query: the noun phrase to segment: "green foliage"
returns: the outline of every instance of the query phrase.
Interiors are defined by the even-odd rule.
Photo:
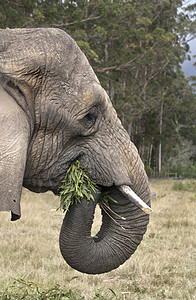
[[[117,201],[111,197],[109,196],[109,192],[105,191],[103,191],[99,200],[99,205],[102,206],[103,204],[108,205],[109,200],[110,201],[116,203],[117,203]]]
[[[176,181],[173,186],[173,190],[180,191],[186,191],[196,193],[196,182],[195,180],[191,180],[189,181],[185,181],[184,183],[181,181]]]
[[[189,161],[188,163],[184,165],[185,164],[179,163],[171,167],[171,172],[176,173],[177,173],[177,175],[182,177],[189,178],[196,178],[196,163],[193,161]]]
[[[173,190],[180,191],[186,191],[186,188],[184,184],[180,181],[179,182],[175,182],[173,186]]]
[[[148,166],[145,166],[145,170],[148,177],[152,177],[154,174],[154,173],[153,169]]]
[[[196,192],[194,195],[189,197],[189,198],[192,202],[196,202]]]
[[[91,49],[89,43],[81,40],[80,40],[78,41],[77,42],[77,43],[81,50],[82,50],[89,60],[94,60],[95,62],[98,58],[98,55]]]
[[[75,291],[63,289],[58,285],[56,285],[53,287],[47,289],[43,289],[39,286],[32,282],[23,280],[24,279],[19,279],[14,281],[13,282],[8,288],[7,288],[1,291],[0,292],[0,299],[3,300],[10,300],[21,299],[30,300],[34,299],[45,300],[45,299],[52,300],[69,300],[69,299],[73,300],[84,299],[83,297],[79,297],[79,296]]]
[[[88,205],[91,200],[94,201],[93,193],[99,193],[98,188],[98,186],[91,180],[90,179],[86,173],[90,172],[85,168],[87,167],[82,166],[78,160],[74,161],[76,162],[73,162],[69,169],[68,169],[66,174],[59,189],[60,205],[58,209],[62,209],[64,212],[68,210],[69,210],[70,205],[80,203],[82,198],[86,198]],[[111,197],[110,197],[108,192],[103,190],[101,196],[100,194],[99,204],[100,206],[105,205],[103,204],[108,205],[108,202],[111,201],[116,203],[118,202]]]
[[[190,178],[196,178],[196,164],[191,161],[189,161],[185,169],[185,177]]]
[[[161,194],[157,197],[160,199],[166,197],[168,195],[165,193]]]
[[[88,204],[92,199],[94,202],[94,198],[92,194],[98,192],[98,188],[96,184],[92,181],[89,178],[86,173],[87,171],[86,167],[81,166],[80,162],[77,159],[70,167],[67,171],[67,172],[64,179],[63,179],[61,187],[59,188],[60,206],[59,208],[63,210],[64,212],[68,210],[69,210],[70,205],[76,203],[76,204],[81,202],[81,199],[85,197]]]

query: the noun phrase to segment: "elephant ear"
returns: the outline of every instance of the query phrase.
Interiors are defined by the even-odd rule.
[[[19,219],[21,215],[20,206],[20,201],[24,174],[26,162],[27,150],[30,132],[30,128],[27,114],[21,106],[17,103],[16,99],[25,97],[15,85],[9,87],[0,81],[0,183],[1,187],[0,202],[0,211],[11,211],[12,216],[11,219],[13,221]]]

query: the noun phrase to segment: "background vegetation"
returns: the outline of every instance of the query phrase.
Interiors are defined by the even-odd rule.
[[[196,177],[196,126],[195,122],[196,108],[196,96],[195,92],[196,78],[191,76],[191,85],[182,72],[181,65],[185,59],[189,59],[188,51],[189,47],[187,41],[196,36],[196,24],[195,15],[196,5],[189,5],[185,11],[181,9],[183,2],[178,0],[124,0],[98,0],[75,1],[59,0],[1,0],[0,13],[0,28],[52,26],[66,30],[77,42],[88,58],[102,84],[107,91],[121,119],[131,138],[136,145],[149,175],[163,175],[176,172],[181,176]]]
[[[196,271],[195,246],[196,248],[195,232],[196,181],[192,180],[175,181],[169,180],[150,181],[152,197],[152,207],[154,212],[151,216],[147,232],[144,239],[134,255],[124,264],[114,271],[100,275],[91,275],[83,274],[74,270],[67,265],[61,256],[58,244],[58,239],[60,228],[64,214],[56,210],[60,200],[51,193],[41,194],[34,194],[24,189],[22,199],[22,218],[16,222],[10,222],[10,213],[1,213],[0,224],[0,296],[0,300],[15,299],[31,300],[38,299],[103,300],[138,300],[161,300],[165,299],[184,300],[192,300],[196,298],[196,287],[195,283]],[[98,209],[92,234],[96,233],[100,225],[100,213]]]

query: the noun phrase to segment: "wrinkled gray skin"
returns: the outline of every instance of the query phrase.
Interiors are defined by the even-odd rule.
[[[136,249],[140,242],[148,224],[148,216],[130,202],[115,187],[124,184],[129,185],[139,197],[149,204],[150,198],[148,182],[143,166],[136,149],[120,122],[108,96],[102,87],[84,55],[73,40],[63,31],[56,29],[8,29],[0,31],[0,211],[11,211],[13,220],[20,218],[20,201],[22,185],[35,192],[44,192],[51,189],[55,194],[66,172],[72,161],[79,159],[82,165],[88,165],[90,178],[100,186],[100,191],[107,190],[118,203],[109,203],[112,210],[127,219],[123,221],[113,214],[114,219],[126,229],[124,230],[109,218],[103,210],[103,222],[97,238],[89,238],[95,207],[101,194],[95,194],[95,201],[87,205],[84,198],[80,204],[72,206],[64,219],[60,235],[60,249],[65,260],[74,268],[82,272],[96,274],[110,271],[125,262]]]

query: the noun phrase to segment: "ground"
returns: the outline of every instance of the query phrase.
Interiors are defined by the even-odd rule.
[[[196,256],[195,225],[196,181],[150,180],[153,213],[150,218],[150,222],[146,235],[134,255],[124,264],[114,271],[101,275],[88,275],[77,272],[67,265],[60,254],[58,241],[59,233],[64,213],[56,210],[60,200],[51,193],[35,194],[24,189],[21,202],[22,210],[22,218],[15,222],[10,222],[10,213],[4,212],[0,213],[0,299],[38,299],[83,299],[87,300],[96,299],[108,300],[113,299],[143,299],[160,299],[191,300],[196,299]],[[93,231],[96,232],[100,222],[98,210]]]

